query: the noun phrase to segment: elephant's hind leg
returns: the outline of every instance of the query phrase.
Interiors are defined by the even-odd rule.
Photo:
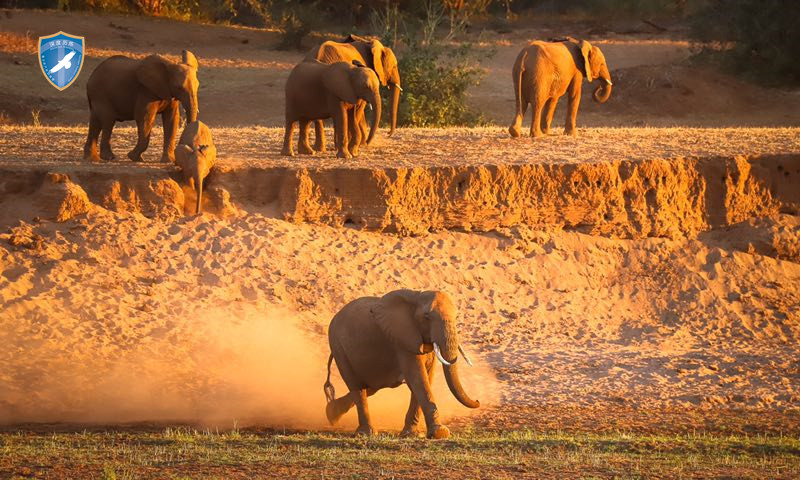
[[[102,128],[100,119],[92,112],[90,116],[88,133],[86,142],[84,146],[84,159],[94,162],[100,162],[100,157],[98,147],[98,139]]]
[[[292,144],[292,140],[295,127],[295,121],[287,119],[285,126],[285,130],[284,141],[282,151],[282,155],[287,156],[294,156],[294,152]]]
[[[556,108],[558,100],[557,98],[551,97],[546,101],[543,114],[541,127],[542,133],[546,135],[550,133],[551,124]]]
[[[326,416],[330,424],[334,425],[345,414],[354,406],[354,402],[350,392],[348,394],[333,400],[326,405]]]
[[[535,96],[534,100],[532,103],[533,110],[532,115],[532,120],[530,132],[530,137],[542,137],[543,135],[541,127],[542,121],[542,113],[546,100],[541,99]]]
[[[111,148],[110,139],[115,121],[112,119],[103,119],[101,122],[100,151],[100,156],[103,160],[112,161],[116,159]]]
[[[519,101],[523,102],[516,113],[513,121],[509,128],[510,135],[514,138],[520,137],[521,133],[522,122],[525,115],[527,113],[528,103],[526,100],[523,99]]]
[[[310,121],[306,120],[301,120],[299,123],[299,136],[298,153],[306,155],[313,155],[317,152],[309,145],[309,127]]]

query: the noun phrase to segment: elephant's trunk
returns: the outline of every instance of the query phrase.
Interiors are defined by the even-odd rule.
[[[463,389],[458,372],[457,362],[459,351],[459,339],[455,327],[454,319],[448,319],[443,321],[439,328],[434,328],[432,336],[434,351],[438,360],[442,363],[446,381],[449,388],[456,399],[465,406],[469,408],[477,408],[480,406],[479,402],[470,398]]]
[[[190,94],[188,101],[182,102],[186,115],[187,119],[187,123],[191,123],[197,121],[197,119],[199,112],[198,102],[196,94]]]
[[[391,136],[395,132],[397,121],[397,115],[401,88],[399,84],[399,77],[397,83],[391,83],[390,88],[392,93],[391,112],[391,124],[390,131],[388,135]]]
[[[596,88],[593,93],[593,99],[597,102],[601,104],[605,103],[610,97],[612,90],[612,86],[613,84],[607,66],[604,65],[599,73],[598,79],[602,84]]]
[[[456,363],[453,363],[449,366],[443,365],[444,374],[448,386],[453,395],[460,403],[469,408],[477,408],[480,406],[480,402],[469,397],[464,390],[459,377],[458,368]]]
[[[378,89],[376,87],[373,97],[370,101],[374,108],[375,109],[373,119],[368,136],[367,141],[368,145],[372,140],[379,124],[381,118],[382,110],[380,94]]]
[[[202,204],[203,182],[203,178],[200,172],[200,168],[198,168],[194,174],[194,181],[196,193],[196,214],[200,214],[202,211]]]

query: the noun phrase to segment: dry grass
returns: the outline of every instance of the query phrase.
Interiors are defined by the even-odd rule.
[[[331,145],[325,155],[288,157],[280,156],[283,133],[281,128],[250,127],[246,128],[212,128],[222,164],[233,167],[250,166],[303,166],[311,168],[327,168],[345,166],[355,168],[403,167],[409,168],[443,165],[516,164],[589,162],[664,158],[733,156],[800,152],[800,128],[581,128],[577,137],[556,134],[536,140],[526,137],[512,139],[502,127],[431,129],[399,129],[391,139],[382,134],[354,160],[337,159]],[[0,126],[0,164],[81,162],[85,127],[44,127]],[[117,158],[128,166],[126,154],[133,146],[136,136],[134,127],[115,128],[112,142]],[[145,158],[154,161],[160,156],[161,128],[156,127]]]
[[[140,431],[103,431],[40,435],[21,432],[1,435],[0,476],[70,478],[91,476],[103,478],[284,478],[288,475],[297,478],[517,478],[529,477],[550,478],[796,478],[800,473],[800,442],[797,438],[694,435],[680,436],[641,436],[621,433],[609,435],[578,435],[555,432],[544,433],[522,430],[499,433],[466,433],[445,441],[404,440],[389,436],[361,439],[339,434],[295,433],[215,432],[179,427],[156,432]]]

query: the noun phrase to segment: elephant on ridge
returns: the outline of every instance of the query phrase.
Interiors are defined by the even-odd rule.
[[[436,360],[443,364],[444,375],[451,392],[458,401],[468,408],[477,408],[481,404],[467,395],[460,381],[457,360],[460,352],[467,363],[471,364],[460,344],[456,326],[456,309],[449,296],[439,291],[395,290],[381,297],[362,297],[347,304],[333,318],[329,327],[328,335],[331,352],[328,362],[328,376],[324,388],[327,401],[326,416],[332,425],[355,404],[358,414],[358,427],[355,434],[372,435],[373,431],[366,398],[382,388],[394,388],[405,382],[412,392],[401,436],[415,436],[420,410],[424,416],[428,438],[448,438],[450,430],[440,423],[438,410],[432,394],[431,383]],[[349,391],[346,395],[336,398],[334,388],[330,381],[330,370],[333,359]]]
[[[356,154],[361,143],[361,132],[355,125],[355,112],[358,107],[362,108],[368,103],[376,109],[367,140],[371,141],[377,129],[381,115],[381,102],[378,79],[374,71],[357,62],[351,63],[339,62],[328,64],[316,62],[302,62],[296,65],[290,74],[285,87],[285,132],[282,155],[294,156],[292,141],[295,123],[300,123],[299,152],[305,154],[313,154],[314,150],[308,145],[308,124],[313,121],[332,117],[334,121],[335,141],[338,158],[350,158]]]
[[[590,82],[597,79],[602,82],[593,93],[594,100],[604,104],[610,97],[613,84],[604,55],[600,49],[586,41],[566,37],[549,42],[539,41],[532,42],[521,50],[515,62],[512,72],[516,105],[514,120],[509,128],[509,132],[512,137],[519,137],[522,120],[530,103],[533,110],[530,135],[537,138],[549,132],[557,101],[568,92],[568,108],[565,126],[565,134],[574,135],[576,130],[576,118],[581,98],[582,83],[584,78]]]
[[[139,60],[120,55],[113,56],[100,63],[91,74],[87,83],[87,95],[90,111],[88,135],[84,147],[84,158],[92,161],[115,160],[110,143],[110,138],[114,124],[118,121],[136,120],[138,136],[137,144],[127,155],[133,161],[142,161],[142,153],[147,149],[156,115],[161,113],[164,135],[162,162],[174,162],[175,139],[179,122],[179,105],[183,106],[189,123],[196,121],[198,114],[198,103],[197,94],[199,83],[197,78],[198,64],[196,57],[189,50],[183,50],[181,62],[173,62],[159,55],[152,55]],[[98,137],[100,137],[100,150],[98,154]]]
[[[391,98],[390,117],[391,124],[389,136],[393,134],[396,128],[398,104],[400,92],[402,91],[397,59],[392,49],[384,46],[377,40],[372,40],[355,35],[349,35],[341,42],[327,41],[312,49],[306,56],[304,61],[309,62],[317,61],[329,64],[337,62],[345,62],[350,63],[357,61],[375,71],[382,86],[389,86],[392,94]],[[316,138],[314,146],[314,150],[321,152],[325,151],[324,125],[322,120],[316,120],[315,125]],[[362,140],[368,138],[366,134],[366,120],[363,107],[355,112],[358,127],[361,131]]]

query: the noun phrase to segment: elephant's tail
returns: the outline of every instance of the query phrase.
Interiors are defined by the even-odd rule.
[[[523,49],[523,51],[519,59],[519,66],[516,81],[516,100],[517,114],[521,116],[523,112],[522,82],[523,78],[523,74],[525,70],[525,64],[528,54],[527,49]]]
[[[335,390],[333,385],[330,380],[331,370],[331,365],[333,361],[333,357],[332,352],[329,357],[327,368],[327,378],[323,388],[327,403],[332,402],[335,398]]]

